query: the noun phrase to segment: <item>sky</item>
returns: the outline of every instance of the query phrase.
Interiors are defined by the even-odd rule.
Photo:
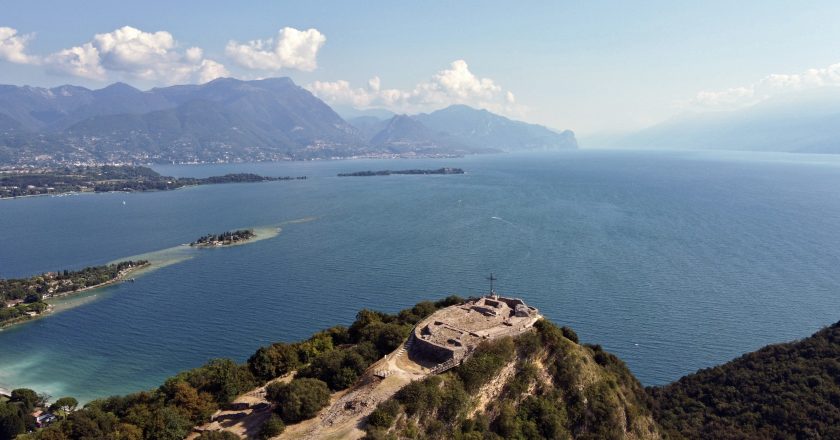
[[[390,109],[399,113],[427,112],[459,102],[556,129],[571,129],[583,136],[633,131],[687,112],[736,109],[791,90],[840,85],[840,1],[783,2],[779,1],[638,1],[634,2],[498,1],[361,1],[254,1],[246,2],[146,0],[142,2],[4,0],[0,2],[0,84],[50,87],[69,83],[97,89],[119,80],[143,89],[180,83],[201,83],[223,75],[244,79],[287,76],[332,105]]]

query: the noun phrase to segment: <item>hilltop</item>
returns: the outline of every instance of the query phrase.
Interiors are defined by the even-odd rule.
[[[644,389],[621,360],[596,345],[583,344],[572,329],[555,325],[515,300],[485,297],[471,300],[450,297],[436,302],[422,302],[395,315],[362,309],[350,327],[335,326],[297,343],[275,343],[258,349],[244,365],[222,358],[172,377],[157,389],[93,401],[81,408],[61,406],[75,399],[61,398],[51,405],[31,390],[14,390],[6,403],[0,399],[0,440],[35,424],[30,411],[40,407],[63,415],[57,422],[22,439],[141,438],[170,439],[307,438],[428,439],[573,438],[577,439],[750,438],[837,437],[840,424],[838,380],[840,371],[840,322],[801,341],[770,346],[718,367],[702,370],[663,387]],[[425,354],[438,352],[430,343],[459,354],[454,364],[429,362]],[[450,320],[468,314],[470,325]],[[418,338],[425,340],[425,349],[417,351]]]

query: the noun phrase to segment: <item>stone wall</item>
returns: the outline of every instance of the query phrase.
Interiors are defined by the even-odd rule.
[[[417,355],[425,359],[436,362],[444,362],[454,358],[456,355],[455,351],[446,347],[443,347],[430,342],[416,336],[414,331],[410,336],[413,340],[411,347],[412,355]]]

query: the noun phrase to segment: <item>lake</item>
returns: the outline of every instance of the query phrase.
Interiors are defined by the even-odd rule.
[[[172,264],[74,300],[82,304],[0,332],[0,388],[28,387],[57,396],[72,395],[82,400],[156,387],[167,377],[220,356],[243,361],[262,344],[301,339],[324,327],[350,323],[361,307],[393,312],[425,299],[485,294],[489,272],[495,273],[500,294],[521,297],[557,324],[573,326],[584,342],[598,343],[623,359],[644,385],[663,384],[771,343],[804,337],[840,318],[840,156],[786,154],[578,150],[551,154],[490,155],[453,159],[323,161],[292,163],[156,166],[161,174],[198,177],[250,171],[271,176],[308,176],[308,180],[201,186],[160,193],[116,193],[0,200],[0,277],[22,277],[46,271],[79,268],[151,252]],[[230,248],[190,250],[178,246],[204,235],[238,228],[275,226],[283,229],[276,237]],[[463,167],[467,174],[336,178],[339,171]]]

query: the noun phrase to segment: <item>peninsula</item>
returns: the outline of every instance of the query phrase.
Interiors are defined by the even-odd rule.
[[[224,232],[220,234],[209,234],[201,237],[190,244],[190,246],[197,247],[207,247],[226,246],[241,243],[257,237],[256,233],[251,229]]]
[[[400,175],[435,175],[464,174],[464,170],[460,168],[443,167],[445,168],[433,169],[418,169],[400,170],[394,171],[390,170],[372,171],[362,171],[350,173],[339,173],[337,177],[356,177],[377,176]]]
[[[101,287],[123,280],[132,272],[150,264],[145,259],[136,261],[124,261],[112,264],[85,268],[75,271],[49,272],[23,279],[0,279],[0,328],[24,321],[49,312],[51,307],[45,300],[66,296]]]
[[[840,322],[801,341],[770,346],[719,367],[699,371],[667,386],[644,389],[622,361],[598,345],[582,343],[573,329],[552,324],[520,299],[502,297],[492,292],[485,297],[465,299],[453,295],[437,302],[425,301],[394,314],[362,309],[350,327],[334,326],[295,343],[279,342],[259,348],[245,363],[216,358],[203,366],[176,374],[154,390],[96,400],[78,409],[73,397],[61,397],[51,403],[31,389],[17,388],[0,400],[0,411],[12,435],[35,429],[26,439],[141,438],[235,439],[240,438],[492,439],[507,438],[642,439],[683,438],[792,438],[805,431],[813,438],[837,438],[840,416],[837,410],[837,359],[840,354]]]
[[[306,176],[292,177],[268,177],[247,173],[230,174],[201,178],[163,176],[150,168],[142,166],[120,166],[104,165],[102,166],[72,166],[52,168],[13,168],[0,170],[0,198],[9,198],[42,195],[56,195],[85,192],[111,192],[115,191],[134,192],[171,190],[187,186],[230,183],[262,182],[288,180],[305,180]]]

